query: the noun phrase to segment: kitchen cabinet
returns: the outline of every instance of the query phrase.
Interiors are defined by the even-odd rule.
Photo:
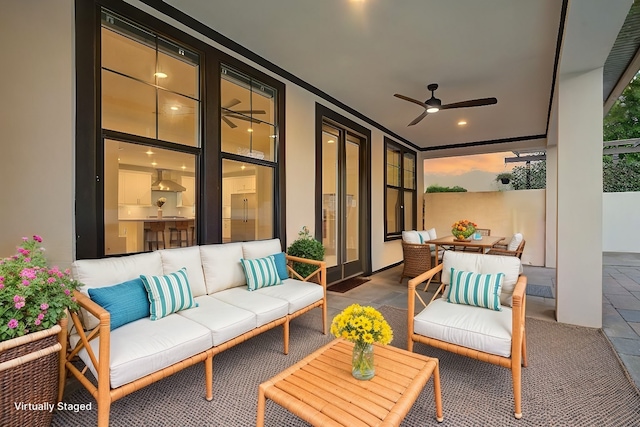
[[[180,182],[181,185],[187,189],[181,192],[177,192],[177,207],[193,207],[195,204],[195,177],[187,176],[182,176]]]
[[[125,170],[119,170],[118,179],[118,205],[125,205],[152,206],[151,200],[152,196],[151,191],[152,177],[151,173]]]

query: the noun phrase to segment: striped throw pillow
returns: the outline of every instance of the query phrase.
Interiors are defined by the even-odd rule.
[[[161,276],[140,275],[147,292],[150,304],[150,320],[157,320],[177,311],[199,306],[194,300],[192,295],[187,276],[186,268],[182,268],[176,272]]]
[[[278,274],[274,256],[273,255],[264,258],[250,259],[242,259],[240,260],[245,273],[247,284],[249,291],[253,291],[263,287],[278,285],[282,283]]]
[[[501,311],[500,300],[500,295],[504,273],[483,274],[463,271],[457,271],[451,267],[451,272],[450,289],[448,298],[448,302],[482,307],[498,311]]]

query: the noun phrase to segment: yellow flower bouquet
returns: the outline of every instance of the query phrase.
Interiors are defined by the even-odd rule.
[[[345,309],[333,319],[331,326],[331,333],[335,336],[353,342],[354,346],[352,364],[352,373],[355,378],[362,379],[369,379],[373,377],[375,373],[373,362],[373,343],[379,343],[385,345],[390,343],[393,338],[393,333],[391,328],[380,312],[369,306],[361,306],[358,304],[353,304]]]

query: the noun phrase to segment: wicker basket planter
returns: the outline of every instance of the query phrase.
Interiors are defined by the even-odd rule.
[[[52,410],[56,404],[58,397],[60,366],[60,352],[63,347],[59,342],[59,334],[62,329],[60,325],[55,325],[51,328],[1,342],[0,343],[0,383],[2,390],[0,394],[0,425],[5,427],[10,426],[50,426],[53,415]]]

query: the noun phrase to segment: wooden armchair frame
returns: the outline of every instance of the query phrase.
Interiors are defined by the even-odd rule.
[[[527,281],[526,276],[521,275],[517,282],[513,293],[512,312],[512,328],[511,357],[504,357],[476,350],[414,333],[415,299],[419,300],[426,309],[427,305],[416,291],[416,287],[423,282],[429,280],[442,271],[443,263],[408,281],[408,313],[407,326],[408,340],[407,347],[409,351],[413,351],[413,343],[417,342],[482,361],[511,369],[514,395],[514,416],[518,419],[522,418],[521,399],[521,368],[527,366],[525,321],[526,297],[525,293]],[[444,290],[445,285],[441,284],[429,304]]]
[[[66,353],[66,359],[61,356],[60,373],[60,386],[64,384],[68,373],[72,374],[89,392],[96,399],[98,427],[109,427],[110,406],[113,402],[150,384],[197,363],[204,362],[205,368],[205,396],[208,401],[213,400],[213,357],[225,350],[274,327],[282,325],[284,336],[284,355],[289,353],[289,328],[290,320],[316,307],[322,307],[322,333],[327,335],[326,276],[326,262],[312,260],[286,255],[288,262],[296,261],[315,265],[319,268],[304,279],[288,267],[290,277],[303,281],[311,281],[323,287],[323,298],[316,302],[293,313],[256,328],[210,349],[116,388],[110,387],[110,313],[81,292],[74,292],[78,305],[97,318],[100,323],[92,330],[84,330],[81,311],[69,313],[75,330],[80,338],[75,347],[69,346],[66,337],[61,354]],[[79,352],[85,349],[97,373],[96,381],[92,381],[87,375],[88,368],[85,364],[81,371],[75,362]],[[95,353],[89,342],[95,339],[99,339],[99,352]],[[61,386],[58,398],[61,402],[64,389]]]
[[[518,247],[515,251],[508,250],[505,244],[498,243],[491,248],[486,254],[491,255],[514,256],[521,259],[524,248],[526,242],[524,238],[520,243]]]

